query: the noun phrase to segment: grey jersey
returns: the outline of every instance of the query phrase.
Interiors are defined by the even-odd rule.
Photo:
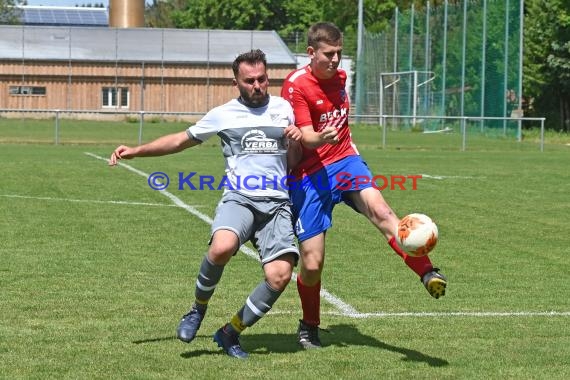
[[[187,132],[190,137],[203,142],[216,134],[220,137],[224,157],[226,161],[226,174],[228,186],[224,186],[224,192],[234,190],[249,196],[260,196],[287,199],[288,195],[286,180],[287,172],[287,140],[284,136],[283,131],[289,124],[294,124],[293,110],[287,101],[280,97],[270,96],[267,106],[256,108],[249,108],[235,99],[213,109],[194,125],[189,127]]]

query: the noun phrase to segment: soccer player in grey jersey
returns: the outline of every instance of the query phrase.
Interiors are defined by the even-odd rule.
[[[183,316],[177,329],[177,338],[188,343],[194,339],[206,312],[208,304],[221,277],[225,266],[243,243],[250,241],[258,250],[265,277],[252,291],[244,304],[231,319],[214,334],[214,341],[230,356],[243,359],[249,355],[241,348],[239,337],[243,330],[253,325],[270,310],[290,281],[293,269],[300,257],[296,244],[287,186],[285,180],[290,166],[300,159],[300,130],[294,126],[293,110],[285,99],[268,95],[268,79],[265,54],[258,49],[237,56],[232,66],[234,75],[233,84],[239,91],[239,97],[211,110],[199,121],[185,131],[164,136],[149,143],[134,147],[118,146],[110,157],[109,164],[115,166],[118,160],[172,154],[197,145],[215,135],[220,137],[222,150],[226,163],[226,175],[224,193],[216,209],[208,251],[202,261],[196,281],[194,302],[188,313]]]

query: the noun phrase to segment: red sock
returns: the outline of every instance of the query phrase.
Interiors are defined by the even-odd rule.
[[[320,281],[313,286],[307,286],[302,283],[301,277],[299,274],[297,277],[297,288],[299,296],[300,296],[303,313],[303,320],[305,324],[312,326],[318,326],[320,323],[320,291],[321,285]]]
[[[430,271],[433,267],[433,266],[428,256],[424,256],[416,257],[410,256],[403,251],[399,246],[394,236],[387,242],[391,247],[399,256],[403,258],[405,264],[421,277],[426,273]]]

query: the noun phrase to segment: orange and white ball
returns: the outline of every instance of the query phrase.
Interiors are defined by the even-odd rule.
[[[438,227],[429,216],[419,213],[413,213],[403,217],[400,221],[396,233],[396,239],[401,248],[407,253],[412,256],[424,256],[430,253],[436,245],[438,240]]]

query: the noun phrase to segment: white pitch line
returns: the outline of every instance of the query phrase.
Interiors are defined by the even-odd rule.
[[[429,179],[441,180],[448,179],[483,179],[486,177],[482,177],[462,176],[448,176],[434,175],[424,174],[420,174],[422,179],[424,178]]]
[[[8,198],[29,199],[35,200],[58,201],[68,202],[85,203],[108,204],[127,205],[144,206],[167,207],[178,207],[172,204],[150,203],[143,202],[123,201],[101,200],[78,199],[66,198],[47,197],[29,196],[9,194],[0,194],[0,197]]]
[[[516,312],[518,311],[508,312],[453,312],[385,312],[359,313],[351,314],[335,312],[321,312],[321,314],[361,319],[376,318],[402,318],[411,317],[415,318],[422,317],[473,317],[477,318],[492,317],[570,317],[570,311],[538,311],[534,312],[526,311]],[[295,311],[272,311],[270,313],[275,314],[288,315],[298,313]]]
[[[553,311],[535,312],[530,312],[526,311],[524,312],[385,312],[363,313],[359,313],[355,315],[349,315],[354,318],[368,318],[377,317],[381,318],[390,317],[467,317],[539,317],[570,316],[570,312],[557,312]]]
[[[167,197],[177,206],[184,209],[191,214],[197,217],[201,220],[211,225],[213,221],[210,217],[200,212],[195,208],[184,203],[182,200],[166,190],[158,190],[157,192]],[[340,299],[331,294],[324,289],[321,289],[320,294],[322,298],[334,306],[345,315],[355,315],[359,314],[357,310]],[[122,162],[118,162],[118,165],[130,171],[146,178],[150,175]],[[259,257],[255,251],[246,246],[239,247],[243,253],[259,261]],[[109,160],[89,152],[85,152],[86,155],[107,162]],[[296,274],[293,272],[292,281],[296,281]]]

